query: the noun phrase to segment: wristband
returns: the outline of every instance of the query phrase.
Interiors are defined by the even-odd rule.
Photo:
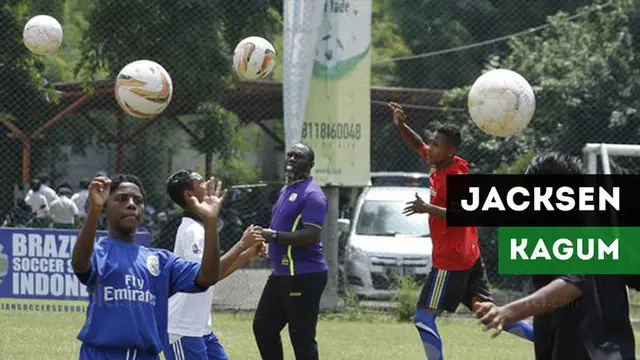
[[[277,231],[273,231],[271,235],[270,243],[271,242],[276,243],[278,239],[278,233]]]

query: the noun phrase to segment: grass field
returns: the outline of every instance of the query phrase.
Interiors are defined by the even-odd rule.
[[[321,358],[326,359],[346,360],[377,359],[381,360],[396,359],[424,359],[417,333],[411,323],[401,323],[387,317],[363,315],[355,319],[337,315],[323,317],[318,326],[318,336]],[[50,360],[67,360],[77,358],[80,343],[75,337],[83,322],[84,314],[80,313],[40,312],[25,312],[1,310],[0,315],[0,352],[2,359],[21,360],[45,359]],[[504,334],[496,339],[490,339],[488,333],[483,333],[477,322],[469,318],[447,317],[440,319],[438,324],[445,346],[445,358],[449,360],[454,359],[494,360],[533,359],[532,344],[509,334]],[[260,359],[254,340],[251,328],[252,313],[215,313],[214,318],[216,333],[225,347],[231,359],[247,360]],[[294,359],[285,327],[282,335],[285,348],[285,359]]]

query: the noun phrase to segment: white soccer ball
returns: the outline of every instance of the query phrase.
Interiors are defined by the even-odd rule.
[[[249,80],[256,80],[264,78],[272,72],[275,66],[276,60],[276,53],[272,43],[261,37],[253,36],[244,39],[237,45],[234,51],[233,64],[235,71],[242,77]]]
[[[23,41],[26,47],[33,53],[41,55],[54,53],[61,45],[63,37],[63,30],[61,24],[53,17],[46,15],[39,15],[30,19],[25,26],[23,32]]]
[[[152,61],[146,60],[139,60],[128,64],[121,70],[116,79],[115,88],[115,93],[116,99],[119,105],[124,111],[132,116],[139,118],[150,118],[156,116],[166,109],[172,99],[173,89],[172,81],[168,72],[160,65]]]
[[[501,137],[508,137],[521,131],[528,126],[534,114],[536,106],[535,97],[532,87],[524,77],[513,71],[505,69],[495,69],[482,74],[473,84],[468,95],[468,109],[473,122],[484,132],[490,135]]]

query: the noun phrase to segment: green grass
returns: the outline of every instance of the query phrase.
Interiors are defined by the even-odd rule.
[[[398,359],[424,359],[418,335],[411,323],[400,323],[388,317],[346,314],[342,315],[323,316],[318,327],[318,339],[321,358],[342,360],[357,359],[379,360]],[[22,360],[44,359],[51,360],[65,360],[77,358],[80,343],[75,337],[83,322],[84,314],[75,313],[0,311],[0,351],[3,359]],[[476,321],[468,318],[446,317],[439,320],[438,326],[444,341],[445,359],[457,359],[492,360],[533,359],[533,344],[506,333],[495,339],[490,339],[488,333],[482,332]],[[251,360],[260,358],[255,345],[251,327],[252,313],[231,314],[227,313],[215,313],[213,319],[216,333],[225,347],[231,359]],[[285,351],[285,359],[294,359],[286,327],[282,334]]]

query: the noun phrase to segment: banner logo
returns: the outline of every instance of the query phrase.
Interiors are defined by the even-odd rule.
[[[305,119],[302,134],[303,142],[314,148],[316,160],[312,175],[320,185],[343,186],[367,186],[370,180],[370,141],[371,101],[370,97],[371,61],[371,32],[372,0],[347,0],[335,1],[329,0],[323,3],[324,13],[315,44],[315,55],[312,59],[313,67]]]
[[[0,228],[0,299],[77,300],[85,302],[88,298],[88,294],[84,285],[80,283],[75,274],[71,265],[71,255],[78,236],[78,230],[38,229],[16,228]],[[137,233],[138,244],[148,246],[151,240],[150,233]],[[96,242],[109,235],[104,230],[96,233]]]

